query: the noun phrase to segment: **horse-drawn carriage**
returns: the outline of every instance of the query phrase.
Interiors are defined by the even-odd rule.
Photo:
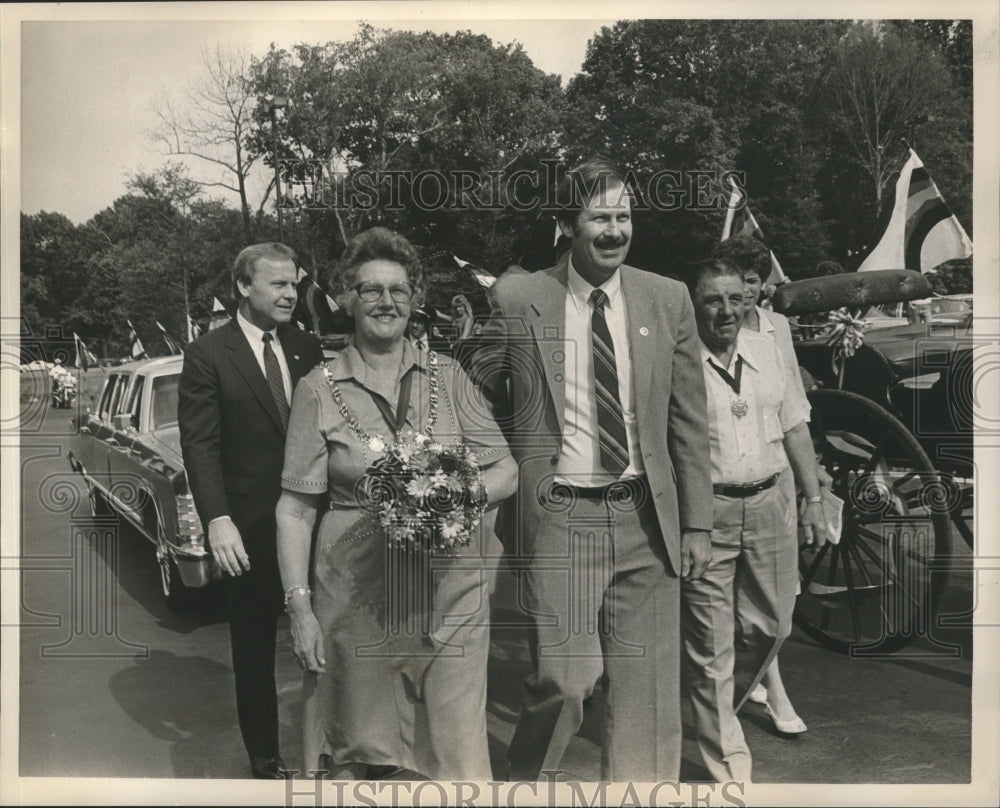
[[[972,502],[973,394],[973,342],[970,325],[924,323],[866,332],[859,314],[871,305],[930,297],[928,278],[909,270],[887,270],[792,282],[780,288],[773,300],[774,310],[800,319],[796,351],[812,407],[811,431],[820,461],[832,478],[832,492],[844,501],[841,541],[800,556],[801,588],[794,620],[804,631],[830,647],[857,655],[879,655],[897,650],[919,636],[930,636],[951,560],[951,525],[971,547],[973,536],[962,515]],[[805,324],[809,316],[829,312],[824,324]]]

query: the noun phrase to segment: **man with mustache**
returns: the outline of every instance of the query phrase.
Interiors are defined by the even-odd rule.
[[[809,403],[775,341],[757,332],[741,328],[745,313],[745,285],[741,268],[715,258],[692,265],[686,274],[701,342],[700,356],[708,400],[714,516],[711,563],[700,580],[685,581],[682,590],[682,622],[688,683],[698,744],[706,767],[717,782],[751,780],[751,758],[734,706],[734,673],[736,620],[756,655],[753,667],[759,679],[790,632],[797,580],[796,514],[795,483],[802,490],[807,504],[801,522],[806,545],[826,542],[816,461],[808,428]]]
[[[631,201],[620,168],[597,159],[566,173],[557,191],[559,226],[571,247],[554,268],[496,283],[491,318],[477,350],[466,363],[491,399],[519,466],[519,496],[502,506],[499,529],[521,586],[519,598],[535,621],[532,655],[536,669],[525,679],[521,712],[508,752],[508,777],[536,781],[542,771],[557,770],[566,748],[583,721],[585,701],[600,678],[604,688],[601,779],[647,781],[678,780],[681,747],[679,610],[681,580],[700,577],[710,556],[711,498],[704,384],[692,304],[682,284],[624,265],[632,234]]]

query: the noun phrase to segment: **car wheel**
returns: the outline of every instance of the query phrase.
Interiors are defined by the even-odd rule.
[[[204,605],[206,587],[189,587],[184,584],[177,565],[168,549],[162,536],[160,536],[157,553],[160,571],[162,593],[166,606],[172,611],[184,613],[198,610]]]

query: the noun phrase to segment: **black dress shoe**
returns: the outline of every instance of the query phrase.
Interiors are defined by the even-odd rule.
[[[251,767],[254,778],[261,779],[286,779],[285,769],[285,765],[283,761],[280,757],[272,757],[270,758],[253,758],[251,762]]]

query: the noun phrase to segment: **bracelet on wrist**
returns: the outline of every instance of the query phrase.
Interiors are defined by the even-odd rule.
[[[814,496],[806,497],[806,504],[817,504],[822,502],[822,497],[823,496],[819,495]]]
[[[288,589],[284,592],[284,605],[286,609],[292,596],[298,593],[302,593],[307,597],[311,595],[311,588],[308,586],[295,586]]]

